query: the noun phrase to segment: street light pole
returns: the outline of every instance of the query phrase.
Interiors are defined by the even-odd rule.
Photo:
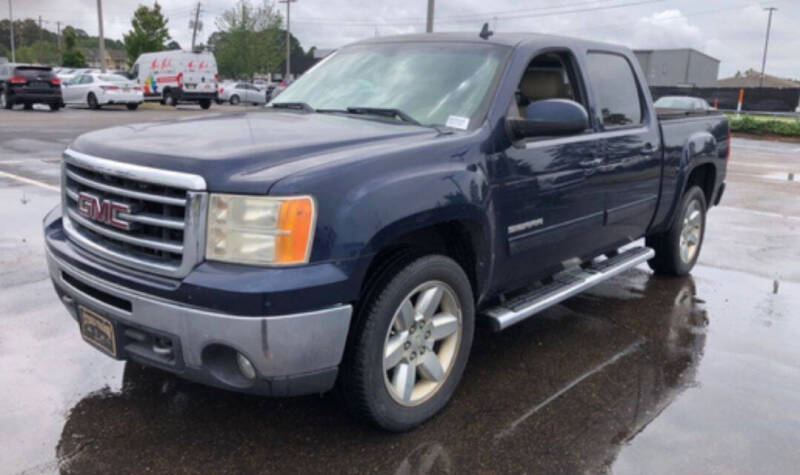
[[[15,50],[15,41],[14,34],[13,19],[12,4],[12,0],[8,0],[9,8],[10,32],[10,45],[11,49],[12,63],[16,63]]]
[[[434,0],[428,0],[427,7],[427,11],[426,32],[428,33],[433,33],[434,13]]]
[[[97,0],[97,7],[99,26],[99,50],[101,70],[102,73],[106,73],[105,49],[104,40],[103,22],[102,9],[102,0]]]
[[[286,39],[286,66],[285,81],[288,86],[291,71],[291,44],[290,21],[290,4],[298,0],[280,0],[279,3],[286,3],[287,7]]]
[[[759,84],[759,87],[763,87],[764,78],[765,72],[765,67],[767,54],[769,41],[771,27],[771,23],[773,12],[778,9],[774,7],[769,7],[764,9],[769,11],[768,20],[764,50],[763,54],[761,72]]]

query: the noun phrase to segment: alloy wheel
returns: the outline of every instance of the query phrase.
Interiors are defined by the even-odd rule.
[[[387,331],[383,351],[384,382],[389,393],[395,401],[404,406],[417,406],[432,397],[442,386],[447,379],[456,359],[462,336],[462,309],[454,291],[445,282],[429,281],[418,286],[405,297],[397,310]]]
[[[702,208],[700,202],[696,200],[692,200],[687,207],[683,220],[679,241],[681,260],[686,263],[691,262],[695,256],[699,247],[702,234]]]

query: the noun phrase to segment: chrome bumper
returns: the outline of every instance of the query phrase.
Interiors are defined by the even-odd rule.
[[[168,335],[176,340],[177,363],[171,367],[160,362],[157,358],[149,359],[145,353],[122,347],[121,359],[129,359],[177,373],[190,379],[223,388],[268,395],[294,395],[324,392],[333,386],[345,347],[352,310],[351,305],[342,305],[311,312],[280,316],[258,317],[242,317],[203,310],[152,297],[96,278],[59,259],[47,248],[47,258],[50,275],[65,305],[76,320],[78,305],[86,307],[122,325],[156,335]],[[257,373],[255,381],[244,378],[233,361],[226,361],[237,352],[249,358]]]

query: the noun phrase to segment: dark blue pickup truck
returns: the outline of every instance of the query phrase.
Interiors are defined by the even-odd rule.
[[[228,389],[273,396],[319,393],[338,387],[351,410],[387,430],[407,430],[439,412],[453,394],[465,368],[477,322],[501,330],[644,261],[657,273],[688,274],[699,256],[707,210],[722,198],[729,146],[728,122],[722,114],[655,110],[644,78],[630,50],[612,45],[544,35],[428,34],[373,39],[344,47],[299,78],[264,111],[110,128],[81,136],[63,153],[63,204],[46,217],[44,227],[50,273],[56,289],[87,342],[111,356],[161,368],[193,380]]]

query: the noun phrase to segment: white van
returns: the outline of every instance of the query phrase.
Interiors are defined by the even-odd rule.
[[[135,62],[129,74],[130,78],[143,87],[145,101],[159,101],[163,104],[176,105],[180,102],[198,102],[203,109],[208,109],[217,96],[217,84],[218,78],[216,60],[211,52],[192,52],[176,50],[165,51],[141,54]]]

